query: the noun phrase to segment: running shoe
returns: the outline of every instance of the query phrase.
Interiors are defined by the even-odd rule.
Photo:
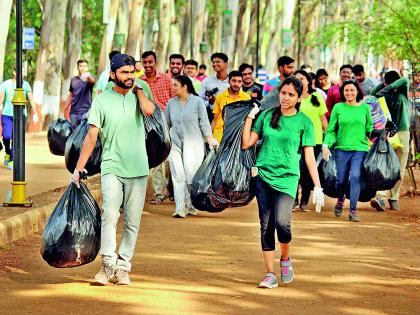
[[[375,198],[370,201],[370,205],[378,211],[385,211],[385,203],[382,199],[378,198]]]
[[[288,260],[280,260],[281,274],[281,279],[282,283],[288,283],[292,282],[294,278],[294,274],[291,259],[290,261],[290,257]]]
[[[275,273],[268,273],[263,280],[258,286],[258,288],[269,288],[269,289],[273,288],[278,287],[278,283],[277,276],[276,277]]]
[[[398,211],[400,210],[399,201],[397,200],[393,200],[389,199],[388,201],[390,206],[390,209],[393,210]]]

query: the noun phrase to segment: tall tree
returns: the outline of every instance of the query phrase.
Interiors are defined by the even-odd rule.
[[[98,73],[101,73],[104,69],[108,61],[108,54],[111,50],[116,26],[118,11],[120,3],[120,0],[112,0],[109,9],[109,20],[103,33],[103,37],[100,55],[100,60],[98,69]]]
[[[135,56],[137,52],[138,48],[138,43],[140,39],[140,35],[142,32],[142,19],[143,11],[145,0],[133,0],[130,15],[129,28],[127,41],[126,48],[126,53],[130,55]]]
[[[64,34],[65,23],[61,22],[65,19],[68,0],[59,1],[45,0],[44,7],[44,12],[41,36],[41,41],[40,48],[38,53],[37,68],[34,85],[34,95],[35,103],[42,106],[42,113],[44,116],[44,129],[48,122],[59,113],[61,77],[61,71],[63,56]]]
[[[64,78],[62,86],[61,97],[62,101],[66,99],[69,92],[70,82],[76,71],[77,67],[77,60],[80,59],[82,44],[82,17],[83,5],[82,0],[69,0],[69,11],[67,23],[68,35],[67,49],[67,53],[64,60],[63,69],[63,74]]]
[[[167,59],[168,46],[169,42],[170,27],[171,17],[171,0],[160,0],[159,13],[159,28],[157,44],[156,48],[156,52],[158,59],[160,62],[160,68],[164,65]]]
[[[0,24],[0,82],[4,81],[3,80],[4,64],[7,38],[9,26],[9,23],[13,1],[14,0],[2,0],[0,3],[0,21],[2,21]]]

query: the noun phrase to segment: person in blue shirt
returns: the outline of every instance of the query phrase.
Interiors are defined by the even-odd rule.
[[[4,165],[6,165],[11,171],[13,168],[13,151],[12,147],[13,129],[13,106],[12,102],[14,95],[16,87],[16,72],[14,69],[12,79],[7,80],[3,82],[0,86],[0,112],[2,112],[1,118],[2,132],[3,142],[5,149]],[[32,109],[33,113],[32,119],[35,124],[38,122],[38,115],[37,115],[33,99],[32,90],[28,82],[23,80],[22,86],[25,96],[28,100]],[[24,114],[27,117],[27,111],[25,107]]]

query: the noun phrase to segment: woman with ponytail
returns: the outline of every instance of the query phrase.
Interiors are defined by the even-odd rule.
[[[314,153],[315,140],[313,126],[309,118],[298,110],[303,88],[301,82],[294,77],[289,77],[283,81],[279,88],[279,107],[262,112],[254,123],[255,116],[259,111],[258,107],[253,108],[245,121],[242,138],[242,148],[246,149],[255,145],[259,139],[263,141],[256,160],[256,164],[252,171],[252,185],[257,199],[259,211],[262,250],[266,268],[268,273],[258,287],[271,288],[278,286],[277,276],[274,271],[275,243],[275,232],[280,243],[281,255],[280,261],[281,275],[281,282],[286,283],[292,282],[294,275],[291,261],[289,257],[289,250],[291,238],[291,213],[300,175],[299,163],[302,150],[305,155],[305,160],[315,186],[313,200],[318,212],[324,204],[324,197],[318,175]]]
[[[165,112],[166,119],[170,130],[172,145],[169,157],[169,162],[174,189],[174,193],[176,209],[172,217],[184,218],[188,215],[197,215],[197,210],[192,206],[190,198],[190,190],[193,178],[204,158],[205,150],[205,144],[203,138],[205,138],[210,146],[218,146],[217,140],[213,137],[204,102],[197,94],[189,77],[183,75],[179,75],[173,79],[173,90],[176,97],[169,99]]]
[[[293,74],[297,79],[301,81],[303,87],[302,91],[300,108],[299,110],[307,116],[311,121],[314,127],[315,143],[314,152],[316,158],[320,154],[322,146],[323,133],[329,124],[325,115],[328,111],[324,99],[321,94],[312,87],[312,81],[310,76],[305,70],[298,70]],[[311,191],[313,189],[314,185],[305,162],[305,157],[303,153],[300,165],[301,174],[299,182],[302,189],[300,203],[298,201],[298,195],[296,193],[295,206],[299,205],[299,211],[308,211],[307,207]]]

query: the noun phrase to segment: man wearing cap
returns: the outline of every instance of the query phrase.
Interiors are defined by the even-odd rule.
[[[100,132],[103,147],[101,167],[101,184],[103,203],[103,209],[101,229],[101,245],[102,265],[92,284],[105,285],[112,280],[117,284],[124,285],[130,284],[129,273],[131,269],[131,261],[134,251],[145,199],[149,169],[145,141],[145,132],[143,120],[143,116],[149,116],[153,114],[155,107],[142,90],[141,85],[135,84],[134,58],[125,54],[117,54],[111,60],[110,78],[114,80],[115,84],[113,88],[104,91],[94,99],[88,119],[89,127],[76,168],[70,180],[79,186],[80,173],[84,168],[93,150]],[[121,205],[124,213],[124,227],[118,252],[116,252],[116,229]]]

